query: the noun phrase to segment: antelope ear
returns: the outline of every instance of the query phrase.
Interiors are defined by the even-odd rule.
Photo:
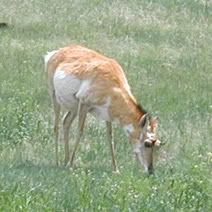
[[[157,117],[153,118],[150,122],[152,123],[150,123],[152,128],[153,133],[156,133],[157,131],[159,118]]]
[[[158,116],[157,116],[152,119],[152,120],[156,128],[158,127],[158,124],[159,120]]]
[[[145,133],[147,130],[147,128],[149,124],[150,115],[147,113],[148,114],[144,114],[141,118],[139,122],[139,124],[144,131]]]
[[[154,143],[154,147],[156,147],[156,149],[159,149],[161,146],[166,144],[166,143],[159,140],[158,140]]]

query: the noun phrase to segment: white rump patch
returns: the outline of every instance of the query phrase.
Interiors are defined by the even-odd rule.
[[[50,52],[46,52],[48,53],[44,56],[45,63],[45,67],[47,67],[48,62],[53,55],[55,55],[58,51],[59,50],[54,50]]]
[[[61,67],[58,67],[56,70],[55,74],[55,78],[60,80],[66,78],[70,77],[68,76],[70,75],[66,75],[68,74],[64,71],[63,70]]]
[[[68,74],[59,67],[58,67],[55,73],[53,81],[57,99],[58,103],[62,105],[65,108],[69,110],[77,108],[78,102],[78,101],[75,96],[75,95],[78,91],[80,88],[81,84],[81,80],[79,80],[76,76]]]

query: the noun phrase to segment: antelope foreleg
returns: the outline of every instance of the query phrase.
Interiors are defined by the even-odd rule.
[[[106,123],[107,129],[107,134],[110,147],[111,154],[112,158],[112,165],[113,171],[117,172],[118,171],[115,158],[114,143],[113,135],[112,130],[112,123],[107,121]]]
[[[82,105],[84,104],[79,103],[78,110],[78,127],[76,143],[72,154],[71,155],[69,163],[66,165],[69,167],[73,167],[73,163],[76,152],[82,135],[83,133],[84,126],[87,114],[89,110],[89,107],[86,105]]]

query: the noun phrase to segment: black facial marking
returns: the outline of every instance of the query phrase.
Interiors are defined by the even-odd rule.
[[[147,142],[144,142],[145,147],[148,148],[152,148],[153,147],[153,143],[148,141],[149,142],[145,141]]]

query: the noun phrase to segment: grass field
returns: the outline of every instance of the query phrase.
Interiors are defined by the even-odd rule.
[[[8,27],[0,28],[0,211],[7,212],[26,211],[109,212],[168,212],[172,211],[189,212],[212,212],[212,44],[212,0],[87,0],[51,0],[47,1],[25,0],[0,0],[0,22],[8,22]],[[61,167],[56,169],[55,160],[53,125],[53,110],[47,90],[47,78],[44,68],[43,55],[47,52],[70,44],[80,44],[96,50],[115,59],[121,64],[125,71],[135,97],[151,114],[159,116],[159,137],[168,144],[158,151],[155,161],[155,176],[149,177],[141,170],[123,131],[115,124],[116,151],[120,174],[112,174],[112,166],[104,122],[98,121],[92,117],[87,120],[84,138],[77,153],[75,163],[79,168],[72,170]],[[60,147],[60,161],[63,165],[64,153],[64,146],[61,138]],[[70,136],[75,137],[76,127],[74,126]]]

